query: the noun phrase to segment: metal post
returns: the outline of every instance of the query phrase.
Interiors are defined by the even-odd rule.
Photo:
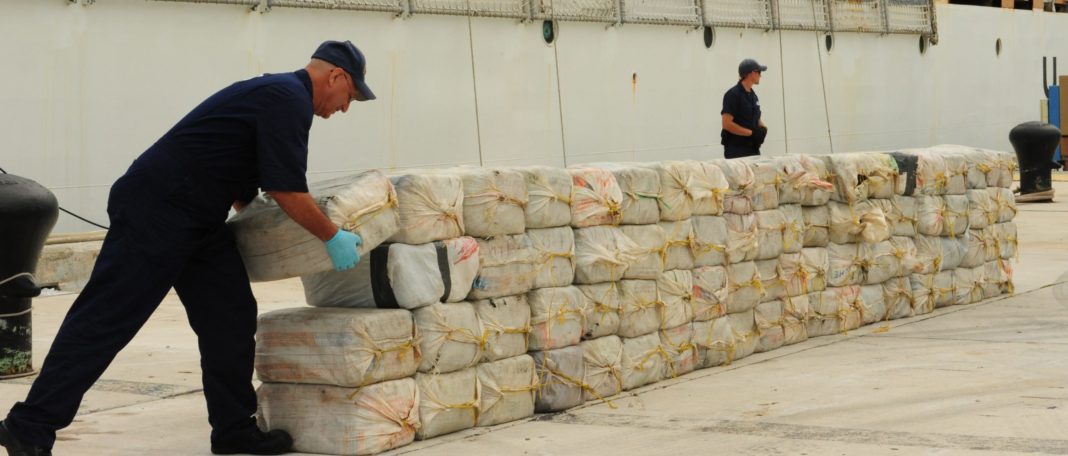
[[[936,0],[929,0],[931,33],[929,40],[932,45],[938,45],[938,35],[936,13]]]
[[[890,0],[878,0],[878,4],[881,10],[882,35],[886,35],[890,33],[889,18],[888,9]]]

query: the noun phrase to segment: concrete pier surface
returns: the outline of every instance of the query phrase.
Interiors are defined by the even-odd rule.
[[[443,455],[470,454],[505,455],[603,454],[630,455],[729,454],[736,455],[989,455],[1068,454],[1068,183],[1056,182],[1060,202],[1019,206],[1020,261],[1015,262],[1015,294],[964,306],[939,309],[932,314],[863,327],[848,334],[818,338],[624,393],[609,404],[590,403],[572,410],[490,428],[478,428],[413,444],[386,454]],[[61,431],[54,452],[58,455],[210,455],[207,415],[200,384],[199,357],[195,338],[176,295],[170,294],[142,331],[119,356],[87,396],[73,425]],[[39,367],[63,316],[77,295],[63,294],[34,300],[34,360]],[[262,312],[304,304],[299,280],[253,285]],[[26,394],[33,377],[0,381],[0,407],[5,411]]]

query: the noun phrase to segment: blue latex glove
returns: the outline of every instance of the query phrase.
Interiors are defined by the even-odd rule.
[[[360,258],[357,248],[362,245],[362,240],[359,235],[345,230],[338,230],[334,237],[325,242],[326,249],[337,271],[351,269],[359,262]]]

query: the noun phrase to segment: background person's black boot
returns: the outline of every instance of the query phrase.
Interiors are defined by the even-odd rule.
[[[1052,125],[1040,122],[1026,122],[1015,127],[1010,131],[1009,138],[1015,151],[1019,165],[1020,173],[1020,186],[1014,190],[1016,203],[1037,202],[1051,202],[1054,197],[1054,191],[1052,187],[1052,170],[1061,166],[1053,160],[1053,156],[1060,142],[1061,134],[1060,130]]]
[[[212,441],[211,449],[213,454],[240,454],[263,455],[278,455],[287,453],[291,450],[293,443],[292,437],[286,432],[282,430],[273,430],[266,432],[261,431],[255,424],[254,419],[251,425],[228,433],[222,437]]]
[[[51,450],[38,447],[23,442],[10,432],[5,422],[0,421],[0,446],[3,446],[7,451],[7,456],[52,456]]]

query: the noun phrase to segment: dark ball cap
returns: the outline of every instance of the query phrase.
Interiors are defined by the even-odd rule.
[[[366,66],[366,58],[359,49],[349,41],[324,41],[312,55],[313,59],[323,60],[343,69],[351,76],[358,91],[368,100],[377,99],[365,82]]]
[[[744,59],[740,64],[738,70],[740,78],[754,71],[761,71],[759,72],[767,71],[767,67],[760,64],[754,59]]]

